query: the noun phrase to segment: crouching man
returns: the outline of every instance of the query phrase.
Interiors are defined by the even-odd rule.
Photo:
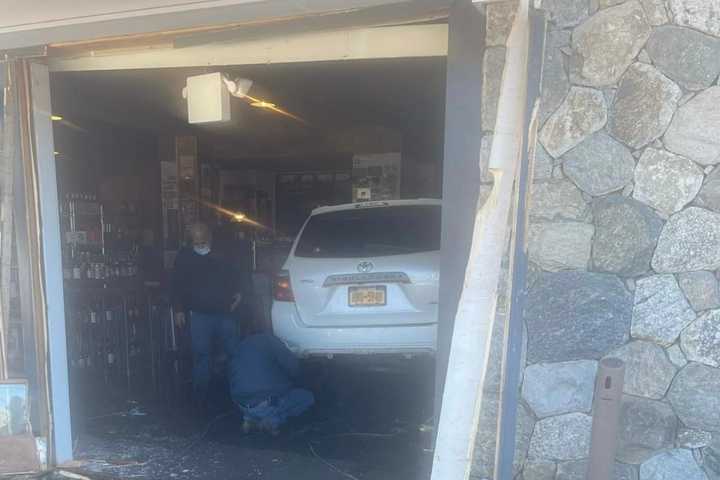
[[[262,430],[272,434],[277,434],[280,428],[290,417],[299,416],[314,404],[314,396],[310,391],[295,387],[293,382],[299,375],[299,361],[293,354],[279,339],[267,334],[257,334],[246,337],[238,342],[234,349],[230,363],[229,376],[230,390],[233,401],[240,408],[244,415],[243,430],[248,432],[254,429]]]

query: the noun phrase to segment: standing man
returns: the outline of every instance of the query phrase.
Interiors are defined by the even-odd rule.
[[[211,350],[214,343],[221,339],[226,355],[230,354],[237,337],[237,320],[234,314],[243,300],[244,290],[240,269],[212,249],[212,236],[207,224],[197,223],[190,228],[192,247],[181,249],[176,259],[172,276],[171,297],[177,327],[183,328],[189,315],[193,368],[192,375],[194,400],[199,408],[205,409],[211,376]]]

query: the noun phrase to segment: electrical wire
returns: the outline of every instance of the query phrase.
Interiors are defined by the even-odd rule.
[[[309,442],[308,445],[311,452],[315,458],[324,464],[329,468],[339,474],[351,480],[360,480],[359,478],[341,469],[332,463],[325,459],[316,452],[311,442]]]
[[[202,440],[206,437],[211,430],[214,425],[220,420],[232,415],[236,412],[234,410],[230,410],[217,416],[208,423],[202,433],[190,442],[181,452],[182,457],[184,457]]]

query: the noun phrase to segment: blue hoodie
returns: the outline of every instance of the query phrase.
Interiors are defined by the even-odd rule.
[[[234,401],[244,406],[251,407],[267,399],[271,396],[281,396],[288,392],[293,386],[292,379],[299,374],[299,361],[287,347],[277,338],[268,334],[258,334],[246,337],[238,342],[232,353],[229,368],[229,379],[231,396]]]

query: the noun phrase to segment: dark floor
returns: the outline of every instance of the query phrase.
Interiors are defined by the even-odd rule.
[[[432,413],[434,366],[428,358],[396,361],[367,357],[308,363],[304,383],[314,391],[318,402],[311,412],[287,425],[277,438],[255,433],[244,436],[240,429],[241,420],[223,396],[223,386],[218,385],[214,411],[208,418],[201,419],[191,413],[181,395],[166,397],[163,401],[119,402],[99,400],[86,408],[82,419],[77,416],[75,453],[78,471],[99,478],[187,479],[247,478],[308,480],[363,479],[413,480],[429,478],[431,455],[427,449],[431,433],[422,428]]]

